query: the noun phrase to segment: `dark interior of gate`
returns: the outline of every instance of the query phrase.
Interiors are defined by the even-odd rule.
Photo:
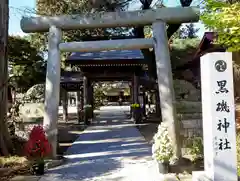
[[[87,123],[89,118],[84,117],[84,107],[89,106],[94,107],[93,82],[116,81],[128,82],[130,89],[130,96],[122,97],[125,101],[129,102],[132,104],[137,104],[141,103],[143,108],[143,115],[146,115],[145,105],[148,101],[146,92],[153,94],[157,97],[159,97],[156,90],[157,86],[155,79],[150,75],[148,70],[149,64],[148,60],[142,54],[141,50],[108,50],[110,51],[92,52],[73,52],[66,60],[66,64],[78,67],[80,71],[65,71],[61,73],[61,92],[77,92],[76,103],[80,122],[83,118]],[[63,96],[66,94],[61,93],[63,102],[64,114],[65,114],[64,118],[67,119],[67,107],[63,101],[67,99]],[[157,112],[160,116],[160,105],[157,105]],[[93,108],[92,111],[90,118],[91,119],[93,115]],[[119,92],[119,97],[121,97],[121,92]],[[157,100],[155,104],[160,104]],[[142,101],[139,102],[139,96]],[[132,115],[133,119],[136,116]]]

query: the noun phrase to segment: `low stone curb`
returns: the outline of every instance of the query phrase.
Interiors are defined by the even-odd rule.
[[[14,169],[10,168],[0,168],[0,175],[5,175],[7,173],[12,171]]]
[[[63,164],[66,160],[64,157],[63,159],[55,160],[46,160],[45,170],[46,169],[50,169],[56,167],[57,167]],[[10,181],[39,181],[41,177],[42,176],[37,176],[31,175],[33,176],[17,176],[13,177]]]
[[[45,169],[50,169],[56,167],[57,167],[63,164],[66,160],[64,157],[63,159],[57,160],[47,160],[45,165]]]
[[[177,175],[173,173],[174,174],[168,174],[164,175],[164,181],[192,181],[192,175],[186,174],[188,175],[183,174]]]
[[[41,177],[42,176],[17,176],[15,177],[10,180],[11,181],[39,181]]]

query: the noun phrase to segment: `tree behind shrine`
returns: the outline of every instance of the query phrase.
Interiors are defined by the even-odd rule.
[[[5,155],[5,156],[9,155],[9,154],[12,149],[12,144],[8,130],[6,123],[7,117],[7,97],[8,77],[8,68],[7,47],[8,29],[9,1],[7,0],[3,0],[1,1],[0,2],[0,28],[1,26],[0,33],[1,40],[0,45],[0,53],[1,51],[0,58],[0,155]]]
[[[190,39],[197,38],[197,33],[199,30],[199,28],[196,28],[194,24],[195,23],[192,23],[188,24],[184,25],[186,26],[181,27],[175,32],[173,36],[174,38],[185,39]]]
[[[49,16],[67,14],[69,15],[74,14],[82,14],[92,12],[92,13],[102,11],[106,11],[104,12],[111,11],[122,10],[127,7],[128,3],[133,0],[96,0],[98,1],[92,0],[78,0],[74,1],[60,0],[62,1],[55,0],[51,1],[47,0],[37,0],[36,2],[37,6],[36,10],[36,14],[41,15],[47,15]],[[124,28],[111,28],[105,29],[99,28],[90,29],[92,30],[87,29],[64,31],[62,38],[63,42],[78,41],[84,40],[85,41],[95,36],[109,36],[113,34],[116,35],[120,35],[128,29]],[[33,44],[41,50],[46,52],[47,40],[47,33],[42,34],[36,33],[31,35],[31,39]],[[62,61],[66,58],[69,53],[64,53],[66,54],[62,54]]]
[[[43,58],[43,54],[40,52],[34,47],[31,44],[27,39],[27,38],[16,36],[9,36],[8,39],[9,43],[8,44],[8,54],[9,64],[10,70],[9,68],[11,78],[10,79],[10,83],[17,91],[18,92],[25,92],[31,87],[36,84],[42,83],[45,82],[46,63]]]

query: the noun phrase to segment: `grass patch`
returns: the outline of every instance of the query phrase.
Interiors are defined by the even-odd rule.
[[[31,175],[30,171],[30,167],[31,163],[25,157],[15,156],[10,156],[8,157],[0,157],[0,180],[3,181],[8,181],[15,176],[20,175]]]
[[[0,167],[5,168],[12,168],[18,166],[28,165],[29,163],[29,161],[24,157],[15,156],[11,156],[9,157],[0,157]]]

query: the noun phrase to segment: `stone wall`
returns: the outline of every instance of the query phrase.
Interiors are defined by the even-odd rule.
[[[187,151],[186,149],[188,144],[190,143],[191,138],[198,137],[202,137],[203,135],[202,119],[200,118],[198,119],[190,119],[182,120],[180,126],[180,133],[182,144],[183,152],[186,153]]]
[[[198,101],[192,101],[178,100],[177,104],[176,102],[176,107],[178,114],[177,113],[178,119],[178,120],[182,120],[180,122],[180,134],[183,148],[186,148],[186,145],[188,145],[189,141],[190,138],[197,137],[202,137],[203,133],[202,128],[202,113],[201,106],[202,108],[202,103]]]

